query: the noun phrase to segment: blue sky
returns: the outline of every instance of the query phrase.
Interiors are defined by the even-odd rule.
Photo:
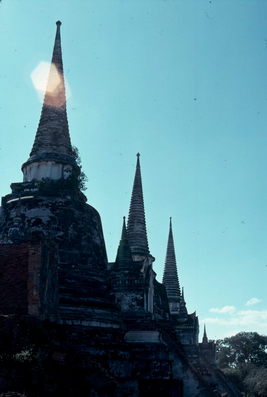
[[[141,165],[150,251],[157,258],[154,267],[161,281],[167,242],[169,216],[172,216],[180,283],[185,287],[185,296],[189,311],[197,311],[202,326],[206,323],[209,338],[220,338],[242,330],[267,334],[266,278],[267,274],[267,193],[266,180],[267,158],[266,154],[267,134],[267,2],[258,0],[194,0],[79,0],[75,2],[54,0],[3,0],[0,4],[0,41],[1,55],[0,84],[0,161],[2,173],[0,192],[1,196],[10,192],[9,183],[22,180],[21,165],[28,157],[33,141],[41,110],[40,97],[32,84],[31,75],[40,62],[50,62],[57,19],[62,20],[62,43],[65,75],[69,85],[68,116],[72,142],[79,149],[84,171],[88,177],[87,201],[101,213],[109,261],[114,261],[121,231],[122,217],[128,213],[137,152],[141,152]]]

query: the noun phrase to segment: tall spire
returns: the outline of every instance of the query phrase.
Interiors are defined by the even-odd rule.
[[[127,234],[125,219],[125,217],[123,217],[123,224],[121,238],[117,253],[117,255],[115,265],[118,269],[118,267],[123,268],[129,268],[129,265],[131,265],[133,261],[132,262],[132,257],[128,239]]]
[[[202,342],[203,343],[207,344],[208,343],[208,339],[206,331],[206,327],[204,324],[204,331],[203,335]]]
[[[147,237],[144,204],[142,185],[140,163],[140,155],[141,154],[137,153],[137,160],[136,169],[133,187],[129,212],[127,228],[127,233],[130,245],[131,251],[133,255],[149,255],[149,250]]]
[[[33,146],[28,161],[22,167],[23,171],[26,166],[33,162],[48,161],[54,161],[65,164],[75,164],[75,157],[73,153],[70,139],[67,116],[66,105],[66,98],[62,56],[60,31],[61,21],[56,22],[57,27],[51,63],[46,90],[40,119]]]
[[[170,217],[169,232],[166,255],[165,264],[163,279],[163,283],[166,289],[169,302],[170,306],[176,306],[176,303],[181,303],[181,292],[180,287],[177,270],[175,251],[173,238],[172,225],[172,221]]]

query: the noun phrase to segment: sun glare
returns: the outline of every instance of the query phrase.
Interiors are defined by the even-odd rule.
[[[54,106],[58,107],[63,105],[65,101],[63,86],[64,81],[62,76],[55,65],[45,61],[41,61],[37,66],[31,73],[31,78],[33,85],[37,92],[40,100],[42,103],[44,93],[46,93],[45,101],[47,105]],[[65,93],[67,100],[70,95],[69,87],[67,82],[65,80],[66,93]]]

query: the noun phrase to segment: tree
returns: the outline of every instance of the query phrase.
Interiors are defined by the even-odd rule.
[[[226,338],[222,340],[217,340],[217,355],[218,363],[221,368],[234,368],[240,365],[240,364],[249,363],[255,364],[257,366],[263,366],[267,367],[267,336],[260,335],[255,332],[242,332],[230,337]]]
[[[77,182],[79,190],[80,188],[83,192],[84,191],[88,188],[86,188],[87,177],[83,171],[82,172],[81,160],[78,148],[76,146],[72,146],[72,152],[76,161],[78,167],[76,172],[75,179]]]
[[[225,374],[231,380],[243,391],[249,396],[262,397],[267,396],[267,336],[261,335],[255,332],[241,332],[234,336],[217,341],[217,362],[219,367]]]
[[[244,384],[247,390],[254,393],[255,396],[266,397],[267,395],[267,368],[263,367],[252,367],[245,378],[244,379]]]

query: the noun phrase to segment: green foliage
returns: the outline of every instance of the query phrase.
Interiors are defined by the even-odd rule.
[[[88,180],[88,179],[84,172],[80,170],[80,172],[78,176],[78,186],[81,191],[85,191],[87,189],[86,184],[86,183]]]
[[[86,186],[87,178],[82,169],[81,165],[81,161],[77,147],[72,146],[72,152],[74,157],[76,161],[77,167],[73,168],[72,173],[65,179],[52,180],[48,178],[43,178],[41,182],[39,182],[39,191],[44,194],[49,195],[53,195],[56,193],[63,191],[73,191],[77,190],[86,191]]]
[[[267,336],[260,335],[255,332],[241,332],[234,336],[217,341],[217,361],[218,365],[229,379],[239,387],[244,392],[246,396],[253,397],[262,397],[267,396]]]
[[[249,363],[255,364],[257,366],[267,366],[267,336],[260,335],[255,332],[241,332],[234,336],[217,341],[217,353],[218,365],[222,368],[234,368],[240,365],[240,364]]]
[[[5,363],[3,364],[9,363],[13,363],[11,362],[17,363],[15,362],[20,363],[29,362],[33,360],[33,348],[28,348],[16,353],[10,353],[12,352],[6,353],[8,352],[2,353],[0,355],[0,363]]]
[[[87,189],[86,186],[86,182],[88,181],[87,177],[83,171],[82,172],[81,159],[79,153],[78,148],[74,146],[72,146],[72,151],[76,161],[78,168],[76,175],[73,176],[77,179],[78,187],[80,190],[84,191]]]
[[[247,390],[254,393],[255,396],[266,397],[267,395],[267,368],[263,367],[251,367],[250,371],[248,371],[247,375],[244,379],[244,383]]]

